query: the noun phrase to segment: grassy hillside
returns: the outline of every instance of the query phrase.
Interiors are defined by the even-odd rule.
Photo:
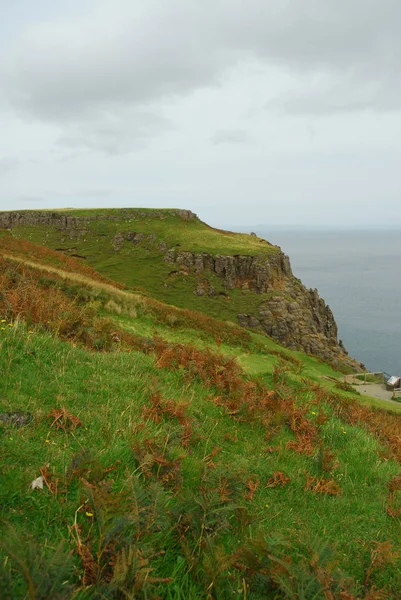
[[[47,249],[0,242],[0,469],[1,477],[0,598],[29,598],[258,599],[271,598],[379,599],[400,597],[400,499],[401,423],[397,403],[393,412],[372,407],[368,400],[335,385],[336,372],[316,359],[281,347],[268,338],[205,315],[169,306],[142,294],[121,289],[70,258],[62,258]]]
[[[205,252],[215,255],[270,255],[278,252],[279,248],[258,237],[213,229],[197,218],[186,220],[177,215],[175,210],[117,209],[91,210],[64,210],[57,213],[80,218],[89,218],[78,227],[69,232],[49,225],[17,225],[12,231],[13,236],[68,253],[84,257],[85,262],[104,276],[124,284],[133,289],[141,289],[148,292],[154,297],[174,305],[201,311],[223,319],[236,320],[238,313],[255,311],[263,300],[260,295],[250,290],[231,290],[228,295],[221,279],[211,272],[208,276],[209,283],[217,290],[213,298],[194,295],[198,279],[196,275],[166,263],[160,247],[182,251]],[[137,244],[124,240],[116,246],[113,242],[116,235],[133,231],[144,235],[142,241]]]

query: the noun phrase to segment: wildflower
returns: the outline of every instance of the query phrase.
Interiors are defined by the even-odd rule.
[[[0,322],[2,323],[6,323],[6,319],[2,319]]]
[[[9,438],[12,442],[13,438],[12,437]]]
[[[91,517],[93,517],[93,513],[89,512],[86,512],[86,516]]]
[[[50,443],[50,440],[49,439],[45,439],[45,443]]]
[[[13,327],[13,324],[11,323],[8,324],[9,327]]]
[[[316,415],[316,412],[312,411],[311,413],[312,415]]]

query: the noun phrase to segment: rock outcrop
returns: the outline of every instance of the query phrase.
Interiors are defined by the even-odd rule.
[[[122,209],[113,214],[106,214],[101,212],[82,216],[76,216],[62,212],[52,211],[14,211],[0,212],[0,228],[7,229],[11,229],[17,226],[30,226],[41,225],[55,227],[62,230],[79,229],[85,229],[85,225],[93,221],[100,220],[120,221],[123,217],[132,220],[149,218],[150,219],[164,219],[167,215],[178,217],[186,222],[198,218],[192,211],[180,209],[162,210],[155,210],[150,212],[146,212],[135,209]]]
[[[338,330],[332,311],[320,297],[317,290],[308,289],[293,275],[288,257],[278,247],[275,251],[255,256],[237,255],[233,256],[221,255],[212,255],[208,253],[195,253],[173,249],[167,251],[164,258],[166,262],[195,273],[198,277],[198,284],[193,293],[200,295],[216,296],[215,286],[209,285],[208,274],[213,274],[220,278],[229,298],[229,291],[235,289],[250,291],[260,294],[260,302],[255,310],[237,315],[238,321],[242,326],[262,331],[292,349],[299,349],[335,364],[347,365],[353,368],[359,368],[358,363],[348,356],[341,342],[338,341]]]
[[[266,255],[251,256],[239,255],[230,256],[226,255],[212,255],[208,253],[194,253],[186,251],[177,251],[173,249],[167,252],[164,260],[168,263],[174,263],[194,269],[195,273],[200,274],[207,270],[211,271],[224,280],[224,286],[228,291],[236,288],[247,289],[262,293],[277,289],[283,283],[285,278],[293,277],[288,257],[281,252],[277,252]]]

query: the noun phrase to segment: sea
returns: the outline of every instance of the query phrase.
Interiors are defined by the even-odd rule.
[[[391,375],[401,375],[401,232],[393,230],[384,231],[290,231],[270,230],[266,228],[254,228],[257,235],[264,238],[277,245],[290,257],[293,273],[309,288],[317,288],[321,296],[333,311],[339,330],[339,335],[350,355],[362,362],[370,371],[383,371]]]

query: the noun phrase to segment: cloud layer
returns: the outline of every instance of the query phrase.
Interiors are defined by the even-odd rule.
[[[160,114],[163,102],[188,94],[200,88],[220,85],[226,72],[245,61],[253,61],[265,66],[279,66],[293,76],[291,85],[267,104],[291,112],[322,113],[355,109],[399,110],[401,103],[400,85],[401,79],[401,38],[399,31],[401,4],[395,0],[353,0],[349,2],[311,0],[307,2],[274,0],[226,0],[199,2],[188,0],[147,0],[146,3],[117,0],[113,2],[94,2],[85,14],[66,20],[33,23],[23,28],[13,43],[3,66],[10,102],[19,110],[32,117],[60,125],[63,130],[60,141],[68,145],[94,147],[115,151],[127,149],[127,137],[132,138],[134,148],[145,135],[164,128]]]
[[[106,190],[131,189],[126,183],[134,176],[133,189],[159,189],[160,200],[177,189],[199,202],[187,179],[190,172],[195,180],[230,192],[231,180],[224,179],[229,161],[243,180],[259,181],[265,187],[265,169],[291,170],[295,182],[308,161],[308,174],[320,160],[336,159],[345,148],[357,165],[369,147],[392,154],[399,152],[398,141],[393,139],[400,126],[401,92],[401,38],[399,31],[401,4],[398,0],[306,0],[203,0],[129,0],[39,1],[22,0],[8,9],[0,29],[0,124],[8,139],[0,144],[0,175],[7,177],[9,197],[48,197],[50,189],[57,187],[56,175],[69,186],[76,179],[76,190],[83,190],[82,182],[100,172]],[[383,176],[392,196],[398,192],[391,158]],[[9,179],[23,164],[33,189],[23,189],[20,182]],[[267,191],[284,198],[292,198],[292,188],[285,191],[268,188],[255,194],[256,206]],[[345,165],[339,173],[340,182],[348,180]],[[43,174],[49,166],[52,171],[46,186]],[[99,183],[87,180],[87,190],[96,188]],[[44,167],[33,168],[33,161],[39,161]],[[322,171],[314,173],[317,182]],[[290,186],[289,178],[281,185]]]

